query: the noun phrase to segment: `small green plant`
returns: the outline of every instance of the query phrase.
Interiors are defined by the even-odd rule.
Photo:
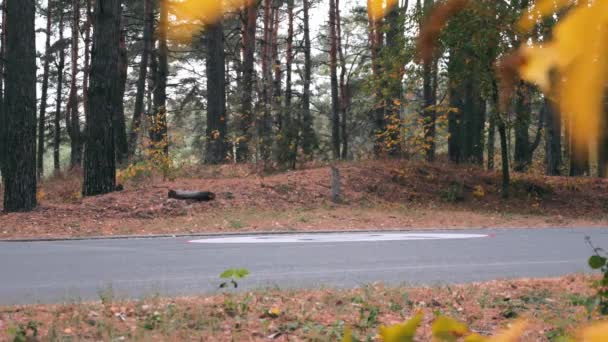
[[[452,182],[448,187],[448,188],[442,191],[441,195],[442,199],[448,202],[453,203],[460,202],[464,200],[464,184],[457,182]]]
[[[154,312],[146,316],[144,323],[144,329],[149,330],[153,330],[159,327],[162,322],[162,318],[160,312],[156,311],[154,311]]]
[[[604,275],[601,279],[593,283],[594,288],[596,289],[596,293],[588,299],[586,306],[589,313],[593,313],[596,309],[601,315],[608,315],[608,256],[602,248],[595,247],[592,242],[590,237],[586,237],[586,241],[592,249],[594,254],[589,258],[588,265],[594,270],[598,270]]]
[[[12,331],[13,336],[13,342],[24,342],[28,341],[37,340],[39,323],[36,321],[30,321],[25,325],[20,325]]]
[[[245,224],[239,220],[230,220],[229,222],[230,228],[235,229],[241,229],[245,227]]]
[[[239,286],[238,281],[245,278],[250,274],[249,270],[242,268],[239,269],[233,268],[226,270],[220,274],[220,278],[224,280],[220,285],[219,288],[226,288],[231,285],[236,289]]]

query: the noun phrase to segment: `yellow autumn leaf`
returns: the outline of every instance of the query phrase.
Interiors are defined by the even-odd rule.
[[[528,31],[532,29],[539,20],[550,15],[551,15],[564,7],[574,3],[574,0],[540,0],[535,3],[530,9],[529,7],[528,13],[520,18],[518,25],[519,29],[523,31]]]
[[[590,326],[582,330],[578,339],[578,341],[583,342],[603,342],[607,340],[608,332],[608,322],[602,322]]]
[[[381,338],[383,342],[407,342],[414,341],[415,334],[422,321],[423,317],[422,312],[419,312],[412,318],[408,321],[403,323],[387,327],[382,325],[379,329],[379,333]]]
[[[525,61],[520,68],[520,74],[524,79],[537,84],[550,96],[557,95],[557,102],[562,115],[570,119],[572,125],[573,141],[576,147],[580,148],[587,145],[598,136],[601,116],[604,108],[604,86],[608,78],[608,1],[595,1],[587,6],[578,6],[574,8],[562,19],[558,23],[553,31],[553,38],[550,42],[532,47],[523,47],[520,52]],[[550,83],[550,76],[555,71],[559,76],[555,85]],[[555,3],[562,6],[567,4],[566,0]],[[539,5],[548,6],[543,1]]]
[[[382,19],[397,3],[397,0],[368,0],[368,13],[371,19],[375,21]]]
[[[353,341],[352,336],[352,331],[350,327],[346,327],[344,331],[344,335],[342,341],[343,342],[351,342]]]
[[[433,339],[436,341],[455,342],[458,338],[463,336],[467,334],[469,330],[466,325],[451,318],[443,316],[439,316],[435,321],[432,327],[432,331]]]
[[[228,13],[234,12],[251,5],[252,0],[162,0],[167,2],[169,10],[171,21],[168,25],[168,39],[177,41],[186,42],[192,39],[194,36],[202,31],[206,25],[212,24],[221,21],[224,16]]]
[[[520,340],[528,324],[526,321],[521,320],[514,323],[507,329],[495,336],[491,338],[486,340],[486,342],[516,342]]]

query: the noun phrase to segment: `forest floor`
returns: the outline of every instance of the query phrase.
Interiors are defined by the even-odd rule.
[[[314,166],[301,170],[259,176],[253,167],[229,165],[197,169],[185,168],[180,170],[175,179],[164,181],[157,177],[134,178],[125,183],[123,191],[91,198],[80,198],[80,175],[73,173],[57,176],[43,182],[38,193],[40,207],[32,213],[0,214],[0,239],[74,237],[125,235],[218,233],[272,231],[367,230],[504,227],[574,227],[608,226],[608,180],[591,178],[548,177],[514,173],[510,199],[502,199],[500,173],[486,171],[474,166],[456,166],[445,163],[430,164],[404,161],[370,161],[337,164],[341,174],[343,202],[335,205],[330,198],[330,167]],[[204,203],[167,199],[169,189],[212,191],[218,195],[215,201]]]
[[[552,279],[507,280],[473,284],[420,288],[389,288],[379,284],[348,290],[319,289],[313,290],[287,290],[269,289],[237,294],[226,291],[213,296],[167,299],[158,296],[134,301],[115,298],[110,291],[100,293],[100,301],[88,303],[77,302],[68,304],[0,307],[0,341],[12,341],[17,334],[32,336],[36,333],[43,341],[124,341],[255,341],[259,340],[292,341],[340,341],[346,326],[351,327],[355,338],[362,341],[374,341],[379,326],[401,323],[421,310],[425,315],[419,331],[420,341],[430,341],[432,321],[439,315],[446,315],[469,325],[470,330],[481,335],[492,335],[520,319],[528,322],[522,341],[554,341],[599,317],[590,317],[584,305],[593,291],[590,285],[595,278],[579,275]]]

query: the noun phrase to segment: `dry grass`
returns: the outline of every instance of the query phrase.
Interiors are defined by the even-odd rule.
[[[402,322],[421,309],[426,316],[421,331],[421,341],[429,341],[430,325],[436,315],[448,315],[468,324],[473,330],[483,335],[491,334],[521,316],[532,322],[523,340],[530,341],[550,341],[589,321],[589,317],[582,304],[591,291],[589,286],[590,278],[585,276],[570,276],[558,279],[499,281],[479,284],[424,288],[389,288],[379,285],[350,290],[268,290],[237,294],[224,293],[215,296],[171,299],[158,297],[139,301],[116,301],[109,292],[101,294],[101,302],[63,305],[8,307],[0,309],[0,341],[10,341],[16,329],[31,322],[36,325],[40,340],[47,341],[231,341],[336,341],[340,339],[345,326],[351,326],[359,340],[373,340],[378,326]],[[281,312],[275,317],[266,313],[273,308]]]

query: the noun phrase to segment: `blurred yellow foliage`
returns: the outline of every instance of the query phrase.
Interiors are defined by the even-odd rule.
[[[599,134],[601,116],[604,111],[605,84],[608,79],[608,1],[603,0],[574,2],[570,0],[544,0],[539,2],[529,10],[529,14],[520,19],[519,28],[524,31],[529,31],[544,17],[550,16],[569,5],[573,5],[568,14],[557,22],[552,34],[553,38],[547,42],[540,42],[532,46],[523,46],[519,52],[524,59],[519,72],[525,80],[538,84],[548,96],[557,97],[561,113],[571,120],[574,143],[581,147],[594,140]],[[553,83],[552,77],[553,72],[557,77]]]
[[[368,13],[371,19],[376,21],[381,19],[397,4],[397,0],[368,0]]]

